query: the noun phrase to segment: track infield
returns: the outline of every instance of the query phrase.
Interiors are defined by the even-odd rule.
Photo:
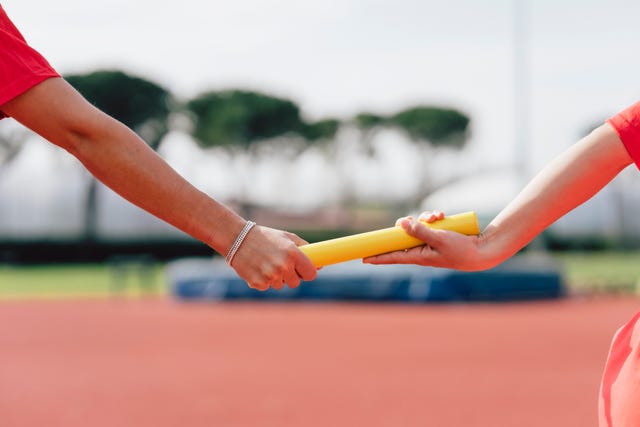
[[[639,310],[640,300],[631,296],[510,304],[439,305],[262,303],[185,304],[162,299],[132,300],[18,301],[0,303],[0,423],[3,427],[42,426],[139,426],[237,426],[241,427],[390,426],[484,427],[493,426],[585,426],[597,424],[597,395],[600,376],[614,330]]]

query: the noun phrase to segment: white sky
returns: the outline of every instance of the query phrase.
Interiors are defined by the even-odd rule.
[[[307,115],[316,118],[333,115],[347,117],[362,110],[392,111],[412,103],[443,103],[465,110],[474,120],[474,142],[486,156],[509,160],[513,154],[513,7],[515,0],[456,0],[447,2],[431,0],[244,0],[225,1],[183,0],[174,3],[154,0],[56,1],[2,0],[2,5],[30,42],[63,73],[83,72],[99,68],[118,67],[158,81],[184,99],[206,89],[234,86],[249,87],[295,98]],[[532,155],[537,165],[574,141],[581,129],[635,101],[640,94],[636,83],[640,67],[638,51],[640,4],[637,0],[529,0],[532,113]]]

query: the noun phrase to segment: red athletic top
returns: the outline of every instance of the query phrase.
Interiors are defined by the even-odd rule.
[[[0,6],[0,109],[2,105],[44,80],[53,77],[59,77],[59,75],[47,61],[44,57],[28,45],[24,38]],[[5,115],[0,111],[0,119]]]
[[[599,405],[599,427],[633,427],[640,426],[640,312],[626,324],[617,331],[613,339],[605,367],[600,388]],[[613,126],[636,165],[640,168],[640,101],[607,121]]]
[[[640,168],[640,102],[638,102],[608,120],[608,122],[613,126],[636,165]]]
[[[640,313],[638,313],[626,324],[618,330],[613,339],[601,382],[599,401],[599,427],[635,427],[640,426]]]

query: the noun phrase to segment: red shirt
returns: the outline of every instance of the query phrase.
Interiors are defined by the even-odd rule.
[[[24,38],[0,6],[0,108],[4,104],[46,79],[53,77],[59,77],[59,75],[42,55],[28,45]],[[0,110],[0,119],[5,115]]]
[[[638,102],[608,120],[608,123],[612,125],[616,131],[636,165],[640,168],[640,102]]]
[[[599,405],[599,427],[633,427],[640,426],[640,312],[626,324],[619,329],[613,339],[605,367],[600,388]],[[613,126],[636,165],[640,168],[640,101],[608,120],[609,124]]]
[[[614,337],[604,371],[600,388],[599,405],[599,427],[636,427],[640,425],[640,314],[638,313],[626,324],[618,330]]]

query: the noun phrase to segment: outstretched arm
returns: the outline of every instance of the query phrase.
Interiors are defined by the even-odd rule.
[[[590,198],[633,161],[613,128],[609,123],[601,126],[559,156],[538,173],[516,198],[511,202],[493,219],[480,236],[465,236],[449,231],[433,230],[413,219],[403,219],[400,224],[408,233],[426,242],[426,246],[418,247],[405,252],[395,252],[365,259],[366,263],[379,264],[394,263],[417,264],[460,269],[469,271],[491,268],[514,254],[555,221]]]
[[[246,222],[243,218],[195,188],[178,174],[129,128],[95,108],[62,78],[50,78],[2,106],[3,111],[46,139],[63,148],[79,159],[95,177],[131,202],[205,243],[224,256]],[[234,259],[232,265],[240,276],[254,288],[265,289],[271,286],[281,288],[284,283],[297,287],[301,280],[312,280],[316,275],[316,270],[310,260],[296,248],[305,241],[290,233],[259,226],[250,231]]]

